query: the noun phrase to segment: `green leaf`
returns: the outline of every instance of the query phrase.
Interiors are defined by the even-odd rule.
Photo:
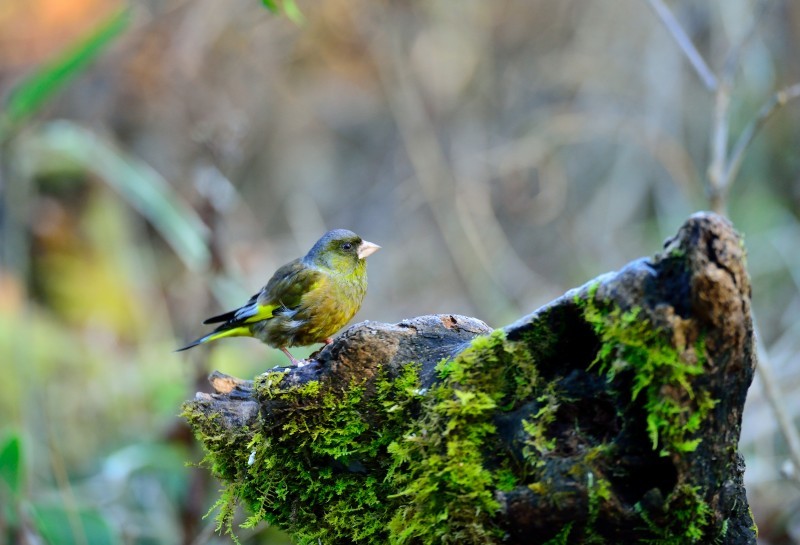
[[[23,468],[21,452],[21,440],[18,434],[12,432],[0,446],[0,484],[0,497],[4,496],[7,489],[13,498],[18,499],[21,493]]]
[[[305,22],[305,18],[303,14],[298,7],[295,0],[283,0],[283,8],[284,12],[289,19],[296,24],[299,25]]]
[[[129,11],[125,9],[114,14],[105,21],[91,34],[67,50],[58,57],[32,73],[12,90],[0,122],[0,139],[5,129],[11,129],[35,113],[107,47],[109,43],[126,28],[130,20]]]
[[[78,545],[82,544],[99,545],[117,545],[121,543],[120,538],[106,519],[98,511],[87,510],[70,511],[58,505],[41,505],[33,505],[33,517],[37,530],[48,544],[55,545]]]
[[[106,457],[102,469],[103,477],[112,482],[127,482],[142,474],[154,476],[170,499],[179,502],[188,489],[188,475],[189,471],[185,464],[188,454],[185,449],[161,443],[134,443],[115,452]]]
[[[278,13],[278,8],[277,4],[275,0],[262,0],[263,5],[269,10],[274,13]]]
[[[205,241],[208,234],[208,229],[196,212],[187,205],[160,174],[146,163],[118,148],[111,142],[100,135],[67,121],[57,121],[49,124],[25,141],[24,153],[33,164],[45,165],[55,157],[73,162],[84,171],[93,173],[115,190],[136,210],[151,223],[191,271],[204,271],[211,257]]]
[[[295,0],[268,0],[262,0],[262,3],[267,9],[273,13],[278,13],[281,11],[293,22],[298,25],[305,23],[305,17],[297,5]]]

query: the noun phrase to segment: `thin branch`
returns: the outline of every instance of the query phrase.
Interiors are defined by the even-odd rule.
[[[723,80],[716,91],[715,96],[710,145],[711,156],[707,176],[709,187],[709,197],[712,211],[725,215],[728,181],[725,176],[726,171],[728,144],[730,133],[729,121],[730,103],[730,86],[728,81]]]
[[[707,64],[686,33],[681,25],[669,9],[662,0],[646,0],[690,62],[698,76],[709,91],[714,93],[718,86],[717,78]]]
[[[757,350],[758,362],[756,366],[756,371],[761,380],[764,393],[775,415],[779,428],[785,439],[788,447],[790,459],[794,467],[794,472],[786,472],[796,483],[800,484],[800,439],[800,435],[791,418],[786,411],[786,405],[778,384],[773,374],[766,350],[763,345],[755,318],[753,324]]]
[[[712,210],[724,214],[729,186],[737,177],[745,152],[758,132],[777,110],[792,100],[800,98],[800,82],[782,89],[774,94],[761,108],[758,113],[743,130],[729,154],[728,145],[730,134],[729,120],[731,92],[733,81],[741,59],[742,52],[753,37],[769,5],[769,0],[759,0],[751,25],[739,43],[730,50],[719,80],[714,76],[679,23],[662,0],[647,0],[689,60],[708,90],[715,92],[715,100],[710,141],[711,155],[707,176],[709,183],[709,197]],[[756,338],[759,362],[756,369],[761,379],[766,397],[774,413],[780,430],[786,441],[794,471],[789,474],[800,485],[800,435],[786,411],[781,391],[773,375],[766,350],[762,346],[757,326],[754,321],[754,333]]]
[[[744,154],[758,132],[772,116],[776,111],[791,101],[800,98],[800,82],[780,90],[773,95],[761,108],[755,118],[752,119],[742,132],[737,141],[731,153],[730,160],[726,169],[725,178],[730,181],[734,180],[738,174]]]
[[[710,145],[711,155],[707,176],[709,184],[708,192],[711,207],[715,212],[726,215],[726,209],[728,190],[733,181],[731,166],[732,160],[729,153],[730,127],[729,123],[731,96],[731,91],[736,73],[740,63],[742,53],[753,37],[769,6],[769,0],[758,0],[756,11],[749,27],[738,43],[731,47],[717,85],[712,122],[711,139]]]
[[[770,6],[769,0],[758,0],[755,8],[755,12],[748,29],[743,35],[740,41],[731,48],[726,58],[725,63],[720,78],[723,82],[732,83],[740,63],[742,53],[754,37],[759,26]]]

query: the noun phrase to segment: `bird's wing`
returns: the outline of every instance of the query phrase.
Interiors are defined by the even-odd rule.
[[[237,313],[244,309],[251,307],[256,301],[261,292],[259,292],[251,297],[246,304],[241,307],[234,310],[223,313],[209,318],[203,321],[203,324],[210,324],[230,321],[236,318]]]
[[[278,269],[265,287],[250,298],[246,304],[237,309],[207,319],[202,323],[207,324],[223,322],[226,329],[230,326],[248,324],[271,318],[276,310],[282,308],[293,309],[299,305],[304,294],[314,288],[320,280],[321,273],[306,266],[298,259]]]
[[[303,296],[318,287],[324,276],[320,271],[305,264],[299,259],[280,267],[260,293],[256,302],[260,306],[278,308],[295,309],[301,304]]]

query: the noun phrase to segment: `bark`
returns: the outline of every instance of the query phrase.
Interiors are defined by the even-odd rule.
[[[423,316],[392,325],[366,321],[351,327],[301,369],[274,369],[249,382],[215,372],[209,379],[216,393],[199,393],[184,412],[207,450],[210,467],[227,486],[221,517],[228,522],[231,502],[241,500],[255,516],[287,529],[298,543],[688,543],[756,544],[756,533],[742,480],[744,464],[737,450],[742,411],[755,364],[749,285],[742,242],[728,221],[709,212],[692,215],[659,254],[593,280],[495,333],[478,319],[452,315]]]

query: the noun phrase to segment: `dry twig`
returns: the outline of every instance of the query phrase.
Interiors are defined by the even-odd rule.
[[[711,157],[707,174],[710,205],[715,212],[725,214],[729,187],[738,175],[744,154],[758,132],[779,108],[800,96],[800,82],[777,91],[763,106],[742,132],[729,155],[730,126],[729,122],[731,95],[734,79],[740,63],[742,52],[753,37],[769,5],[768,0],[759,0],[750,27],[741,40],[731,48],[720,76],[713,73],[675,17],[662,0],[647,0],[692,65],[706,88],[715,95],[710,143]],[[764,393],[775,415],[779,428],[787,443],[790,457],[795,469],[790,476],[800,485],[800,435],[786,411],[781,391],[773,375],[767,352],[756,329],[759,362],[756,369],[763,384]]]
[[[707,64],[669,8],[664,3],[662,0],[647,0],[649,4],[690,62],[695,71],[708,91],[712,92],[716,91],[718,85],[717,78]]]

